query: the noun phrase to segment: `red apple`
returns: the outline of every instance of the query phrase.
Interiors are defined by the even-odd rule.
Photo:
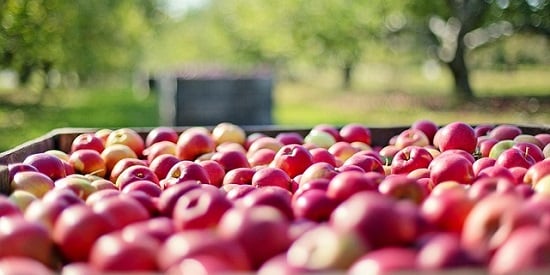
[[[97,136],[93,133],[82,133],[78,135],[77,135],[71,144],[71,152],[73,152],[80,149],[89,149],[94,150],[100,153],[104,150],[104,143],[101,138]]]
[[[156,257],[159,244],[154,239],[141,236],[140,240],[131,240],[125,239],[123,235],[119,231],[103,235],[98,238],[91,248],[89,262],[95,269],[104,272],[149,272],[157,271]]]
[[[403,174],[394,174],[386,176],[378,186],[378,190],[381,194],[398,199],[404,199],[409,200],[417,204],[421,204],[428,195],[424,187],[419,184],[416,179],[410,178]]]
[[[114,226],[110,222],[107,217],[101,215],[94,212],[88,206],[81,204],[75,204],[64,210],[59,216],[55,224],[52,237],[64,259],[71,261],[88,261],[90,250],[95,241],[102,235],[114,230]]]
[[[55,188],[53,189],[66,189],[70,190],[84,200],[93,193],[97,191],[96,187],[92,185],[90,179],[82,175],[74,174],[75,175],[70,175],[64,178],[59,179],[54,182]]]
[[[176,229],[181,230],[199,229],[214,228],[218,223],[225,212],[232,207],[232,203],[219,191],[207,191],[207,189],[201,188],[196,188],[185,193],[177,201],[173,213],[173,219]]]
[[[333,145],[328,148],[329,153],[331,153],[338,161],[343,163],[346,160],[354,154],[360,151],[360,149],[353,146],[348,142],[340,141],[333,144]]]
[[[311,153],[304,146],[295,144],[285,145],[278,151],[270,165],[272,167],[281,169],[287,173],[289,177],[293,178],[298,175],[303,173],[313,162]]]
[[[201,165],[195,162],[186,160],[183,160],[172,166],[165,179],[160,182],[163,189],[166,189],[183,182],[191,180],[199,182],[208,184],[210,180],[206,171]]]
[[[109,180],[115,183],[122,172],[123,172],[129,167],[138,165],[147,167],[147,163],[143,160],[136,158],[124,158],[118,161],[117,161],[110,171],[109,176]]]
[[[177,142],[176,151],[176,155],[179,159],[184,160],[194,160],[200,156],[205,154],[214,152],[216,145],[212,137],[209,133],[202,131],[198,131],[189,129],[181,133]]]
[[[265,262],[271,258],[287,250],[290,245],[290,239],[288,233],[290,224],[287,218],[280,211],[268,206],[259,206],[248,208],[233,208],[227,211],[222,217],[217,228],[218,233],[222,239],[236,242],[241,245],[249,259],[253,268],[257,269]]]
[[[512,140],[501,140],[492,146],[488,156],[491,158],[496,159],[500,156],[501,153],[508,149],[512,148],[515,144],[516,143]]]
[[[231,170],[242,167],[247,168],[251,167],[246,156],[246,154],[241,151],[233,150],[231,151],[217,152],[212,155],[211,159],[220,163],[226,172],[226,173]]]
[[[350,123],[345,125],[340,129],[339,133],[342,138],[342,140],[350,143],[355,141],[359,141],[364,143],[370,145],[372,141],[372,135],[370,129],[364,125],[357,123]]]
[[[495,177],[485,176],[475,180],[474,182],[468,190],[468,193],[471,198],[478,201],[491,194],[496,193],[500,193],[515,192],[515,188],[516,184],[510,179],[506,177]]]
[[[529,143],[535,145],[540,149],[542,150],[544,147],[544,145],[541,140],[537,139],[534,135],[526,134],[521,134],[517,136],[512,140],[516,143]]]
[[[461,233],[465,220],[476,203],[475,200],[469,197],[467,192],[463,189],[457,189],[451,188],[437,193],[432,192],[424,201],[420,207],[421,213],[425,220],[440,231]]]
[[[480,157],[479,159],[475,160],[472,166],[473,171],[475,176],[477,177],[482,170],[486,168],[494,166],[496,160],[488,157]]]
[[[22,274],[45,275],[51,275],[55,274],[53,270],[45,264],[30,258],[26,257],[6,257],[0,259],[0,274]]]
[[[477,145],[479,153],[480,153],[482,157],[489,157],[490,155],[490,153],[494,145],[495,145],[500,142],[497,139],[489,137],[483,139],[479,139],[478,137],[478,145]]]
[[[433,139],[435,135],[436,132],[438,131],[439,127],[436,123],[430,120],[426,119],[421,119],[412,123],[411,127],[409,128],[413,129],[417,129],[420,130],[427,136],[429,141],[430,141],[430,144],[433,144]]]
[[[536,162],[532,156],[514,147],[513,148],[507,149],[500,154],[496,160],[495,165],[499,165],[506,168],[517,167],[517,166],[526,168],[530,168]]]
[[[524,182],[524,178],[528,170],[529,169],[527,169],[523,167],[513,167],[508,170],[511,172],[513,178],[513,182],[517,185],[522,185],[526,182]]]
[[[427,271],[439,271],[464,268],[474,270],[482,268],[482,262],[478,259],[477,259],[461,246],[460,235],[449,232],[437,232],[432,236],[428,237],[418,253],[417,263],[419,269]]]
[[[51,154],[43,153],[37,153],[27,156],[22,163],[30,165],[36,168],[40,172],[51,178],[54,181],[58,179],[66,176],[66,172],[65,167],[62,160],[55,156]]]
[[[195,188],[199,188],[200,184],[194,180],[186,181],[176,184],[169,188],[164,190],[159,197],[157,205],[159,210],[160,214],[167,217],[172,217],[174,207],[177,201],[177,199],[187,192]]]
[[[304,142],[304,138],[299,133],[295,132],[279,132],[274,138],[278,141],[283,145],[294,144],[303,144]]]
[[[125,239],[135,240],[139,240],[143,236],[154,239],[160,244],[164,243],[169,237],[176,233],[176,229],[172,219],[164,216],[157,217],[153,217],[147,220],[130,224],[123,228],[121,232]]]
[[[535,162],[539,162],[545,159],[545,157],[541,148],[535,144],[534,143],[522,142],[515,141],[515,143],[512,148],[516,148],[523,152],[525,153],[523,154],[529,155],[533,158]]]
[[[152,128],[146,136],[145,141],[145,146],[146,148],[151,146],[155,143],[162,141],[168,141],[173,143],[177,143],[179,136],[179,135],[175,129],[170,127],[162,126]]]
[[[15,215],[22,215],[23,213],[19,207],[11,200],[6,196],[2,194],[0,194],[0,217],[4,216]]]
[[[224,177],[222,184],[223,185],[233,184],[246,185],[251,185],[252,183],[252,178],[256,172],[256,169],[252,168],[246,168],[242,167],[244,168],[236,168],[227,172]]]
[[[137,159],[138,157],[132,149],[126,145],[122,144],[114,144],[109,146],[108,146],[102,151],[101,155],[105,162],[107,170],[107,175],[111,175],[112,171],[117,163],[121,160],[126,158]]]
[[[433,158],[429,151],[422,147],[418,146],[407,146],[399,151],[393,158],[391,164],[391,174],[402,174],[409,173],[414,170],[421,168],[427,168],[433,159]]]
[[[337,202],[327,196],[325,191],[320,189],[312,189],[307,192],[304,192],[300,195],[296,197],[292,201],[292,207],[294,215],[297,219],[306,219],[318,222],[323,222],[328,221],[332,212],[335,208],[337,206]]]
[[[550,175],[550,159],[546,159],[542,161],[535,164],[528,168],[523,179],[524,182],[534,187],[540,180],[541,179],[547,175]]]
[[[150,217],[149,213],[142,204],[133,198],[126,196],[112,196],[102,200],[98,201],[92,205],[92,211],[104,217],[112,224],[115,229],[122,229],[127,225],[133,223],[146,220]]]
[[[540,141],[543,146],[541,147],[544,147],[548,144],[550,144],[550,133],[540,133],[535,135],[535,138]]]
[[[40,172],[30,171],[22,171],[24,172],[19,172],[14,175],[13,179],[10,184],[11,186],[11,191],[18,190],[24,190],[30,192],[38,198],[42,198],[46,193],[54,188],[54,182],[51,178]]]
[[[153,171],[159,180],[165,179],[168,173],[173,166],[181,160],[176,157],[176,156],[169,154],[162,154],[157,157],[152,161],[150,162],[148,167]]]
[[[317,163],[314,163],[307,168],[303,173],[301,177],[299,182],[300,186],[313,180],[320,179],[325,179],[330,180],[340,173],[335,166],[325,162],[321,162]]]
[[[370,274],[386,274],[404,272],[413,272],[418,269],[417,262],[417,251],[411,248],[397,247],[386,247],[374,251],[368,252],[353,263],[347,273],[351,275]]]
[[[504,243],[497,249],[488,265],[489,271],[494,274],[518,274],[535,272],[536,273],[540,270],[543,274],[549,266],[545,256],[550,252],[550,235],[548,230],[535,226],[525,226],[514,231]]]
[[[250,154],[247,154],[248,162],[249,162],[251,167],[262,166],[268,166],[273,160],[277,152],[267,148],[262,148],[255,151]]]
[[[494,125],[490,124],[479,124],[474,127],[474,132],[475,130],[476,137],[486,136],[494,127]]]
[[[436,142],[440,151],[443,151],[451,149],[460,149],[465,151],[469,153],[474,153],[477,143],[477,139],[473,128],[469,125],[465,123],[461,122],[453,122],[446,125],[439,129],[434,140],[434,145]]]
[[[383,180],[385,176],[381,174],[374,172],[366,173],[354,171],[348,171],[346,172],[342,172],[340,173],[330,180],[330,182],[327,188],[327,195],[328,197],[337,201],[342,202],[346,200],[354,194],[363,191],[368,191],[377,192],[378,188],[378,184]]]
[[[324,124],[319,124],[315,125],[312,129],[326,132],[333,136],[334,140],[337,142],[341,141],[342,139],[342,138],[338,129],[336,126],[330,124],[326,124],[322,123]]]
[[[25,212],[27,207],[34,201],[39,199],[33,194],[27,191],[23,190],[16,190],[12,192],[9,195],[8,199],[14,203],[20,210],[21,212]]]
[[[399,133],[396,138],[395,143],[395,147],[402,149],[409,146],[417,146],[422,147],[427,146],[431,143],[429,139],[424,132],[418,129],[413,128],[409,128]]]
[[[121,128],[114,130],[110,133],[105,142],[105,148],[115,144],[122,144],[128,146],[138,157],[141,156],[145,147],[145,141],[137,131],[133,129],[129,128]]]
[[[513,140],[514,138],[522,133],[521,129],[518,126],[505,124],[501,124],[494,127],[488,134],[491,137],[495,138],[500,141],[501,140]]]
[[[80,149],[72,152],[70,155],[68,163],[71,165],[76,173],[85,174],[91,174],[96,175],[100,177],[104,177],[106,175],[107,169],[105,162],[100,153],[92,149]]]
[[[177,146],[176,143],[169,141],[159,141],[146,148],[143,150],[143,154],[147,161],[147,164],[150,164],[157,156],[165,154],[176,155],[176,150]]]
[[[52,264],[53,256],[53,243],[46,228],[41,224],[37,222],[33,222],[26,220],[23,216],[17,215],[6,216],[0,217],[0,248],[0,259],[7,257],[27,257],[38,261],[46,265]]]
[[[430,171],[430,178],[435,186],[442,182],[447,181],[456,181],[462,184],[470,184],[474,179],[473,164],[466,158],[462,156],[452,154],[454,155],[439,156],[433,159],[428,168]]]
[[[204,160],[198,162],[205,170],[206,171],[209,178],[209,183],[215,186],[220,187],[222,186],[225,175],[225,171],[222,165],[219,163],[213,160]]]
[[[263,206],[269,206],[274,208],[281,212],[286,217],[290,220],[293,220],[294,217],[291,202],[292,198],[292,194],[287,190],[279,187],[273,186],[268,186],[256,189],[246,193],[242,198],[236,201],[236,207],[249,208]]]
[[[115,183],[118,188],[122,190],[129,184],[135,181],[141,181],[146,180],[154,183],[160,186],[159,180],[155,173],[148,167],[139,165],[135,165],[129,167],[122,172],[117,178]]]
[[[269,186],[277,186],[290,191],[290,187],[291,179],[287,173],[283,170],[279,168],[271,167],[265,167],[256,171],[253,176],[251,180],[251,185],[259,188]]]
[[[128,193],[136,191],[140,191],[152,197],[159,197],[162,192],[162,190],[159,184],[150,180],[137,180],[129,183],[124,186],[121,190],[124,193]]]
[[[366,154],[361,151],[356,153],[347,159],[342,165],[343,166],[349,165],[353,165],[357,166],[361,168],[366,172],[377,172],[382,174],[386,174],[385,173],[382,162],[379,156],[375,156],[371,154]]]

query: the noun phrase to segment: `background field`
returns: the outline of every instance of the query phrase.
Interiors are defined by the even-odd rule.
[[[476,101],[465,104],[458,104],[451,101],[449,96],[450,78],[444,74],[435,80],[427,80],[418,69],[402,69],[397,73],[379,66],[360,68],[352,90],[341,90],[337,73],[329,71],[309,71],[301,74],[298,81],[277,79],[273,93],[274,104],[273,115],[276,125],[311,126],[320,123],[339,125],[351,122],[359,122],[373,126],[387,126],[409,124],[418,119],[426,118],[442,124],[457,120],[473,123],[511,123],[545,125],[550,124],[550,67],[528,68],[510,72],[482,70],[474,72],[472,81],[478,92],[479,97]],[[18,93],[12,90],[0,92],[0,151],[4,151],[24,142],[42,135],[55,128],[68,127],[116,128],[121,127],[151,127],[159,125],[157,93],[133,89],[125,85],[102,87],[98,85],[94,88],[70,90],[52,90],[41,104],[35,104],[34,93]]]

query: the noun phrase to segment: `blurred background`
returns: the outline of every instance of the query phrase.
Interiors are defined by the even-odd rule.
[[[440,124],[458,120],[470,123],[508,123],[548,125],[550,119],[550,0],[452,0],[446,1],[356,0],[117,0],[0,0],[0,152],[61,127],[115,128],[120,127],[150,127],[159,125],[194,124],[194,121],[178,122],[177,115],[198,105],[200,119],[223,108],[227,119],[233,114],[251,118],[268,113],[268,118],[259,122],[294,127],[307,127],[322,123],[342,125],[353,121],[373,126],[407,125],[418,119],[430,119]],[[190,99],[180,95],[192,90],[183,86],[196,79],[207,82],[205,90],[217,90],[216,85],[231,86],[234,100],[200,93]],[[233,84],[238,79],[269,80],[265,85]],[[262,96],[256,99],[239,91],[249,88],[253,94],[256,88]],[[258,124],[253,120],[242,120],[238,124]]]

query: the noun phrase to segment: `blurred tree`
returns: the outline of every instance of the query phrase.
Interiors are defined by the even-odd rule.
[[[121,0],[117,1],[101,0],[94,1],[82,0],[67,1],[63,0],[0,0],[0,68],[16,70],[22,84],[26,84],[34,73],[40,73],[43,77],[44,83],[43,88],[49,89],[49,74],[54,71],[62,73],[76,73],[84,81],[99,75],[127,71],[137,64],[141,49],[140,46],[143,39],[150,31],[158,15],[155,0]]]
[[[515,32],[531,32],[547,36],[550,32],[550,1],[546,0],[448,0],[444,1],[409,1],[407,7],[420,33],[428,34],[432,39],[426,39],[431,45],[435,45],[434,50],[434,55],[447,65],[454,79],[454,93],[460,99],[471,99],[475,96],[474,91],[470,84],[467,56],[468,51],[495,41],[502,37],[511,35]]]

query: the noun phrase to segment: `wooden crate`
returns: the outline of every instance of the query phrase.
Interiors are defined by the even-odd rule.
[[[69,152],[73,139],[81,133],[97,131],[99,129],[91,128],[59,128],[51,131],[42,136],[22,144],[10,150],[0,153],[0,193],[9,194],[10,190],[9,176],[7,164],[21,162],[29,155],[53,149]],[[284,127],[273,125],[267,125],[263,126],[242,126],[248,134],[258,132],[264,133],[269,136],[274,136],[279,133],[284,132],[296,132],[304,136],[309,132],[310,128],[300,127]],[[369,127],[372,133],[373,143],[374,146],[382,146],[388,143],[388,140],[395,135],[408,128],[410,126],[396,126],[394,127]],[[550,133],[550,125],[517,125],[522,129],[523,133],[528,134]],[[145,138],[146,134],[153,128],[133,128]],[[188,127],[174,127],[179,134]]]

